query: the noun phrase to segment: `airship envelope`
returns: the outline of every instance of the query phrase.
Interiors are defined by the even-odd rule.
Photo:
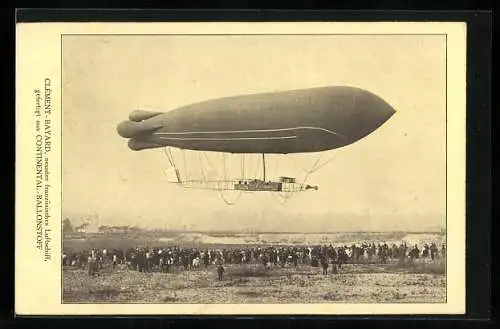
[[[139,150],[169,146],[183,149],[238,153],[271,153],[280,154],[324,151],[341,147],[354,143],[373,132],[389,119],[395,112],[392,106],[375,94],[359,88],[339,86],[235,96],[205,101],[181,107],[164,113],[155,111],[134,111],[129,116],[129,120],[119,124],[117,130],[119,135],[129,139],[128,145],[133,150]]]

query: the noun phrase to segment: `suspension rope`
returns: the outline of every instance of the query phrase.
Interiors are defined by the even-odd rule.
[[[167,147],[163,148],[163,151],[165,155],[171,166],[172,166],[172,164],[171,159],[170,159],[166,150],[167,150]]]
[[[242,154],[241,157],[241,178],[244,179],[245,179],[245,154]]]
[[[321,168],[325,166],[336,158],[337,157],[332,157],[332,158],[326,161],[326,162],[319,166],[317,164],[321,158],[321,155],[316,161],[313,166],[311,170],[309,170],[309,171],[304,179],[303,184],[305,185],[310,175],[315,172]]]
[[[227,172],[227,164],[226,166],[227,155],[222,152],[222,182],[223,186],[218,186],[217,188],[220,195],[224,202],[228,205],[235,205],[240,199],[243,192],[248,193],[255,193],[255,191],[247,191],[239,190],[237,195],[234,201],[230,201],[224,194],[224,189],[228,189]],[[302,167],[302,169],[306,174],[302,182],[301,188],[306,184],[311,174],[317,171],[325,166],[335,159],[334,157],[322,163],[319,163],[323,156],[323,152],[317,158],[309,170],[307,170]],[[249,162],[250,165],[245,164],[248,162],[245,154],[241,154],[240,163],[241,177],[245,179],[248,172],[254,171],[255,173],[253,177],[257,177],[257,173],[260,166],[256,166],[252,169],[252,161]],[[271,194],[276,201],[281,204],[285,204],[288,200],[292,198],[296,190],[292,189],[291,191],[272,192]],[[163,151],[170,165],[177,170],[174,157],[171,148],[165,147]],[[204,162],[200,153],[198,153],[198,161],[200,165],[200,172],[202,180],[205,184],[208,180],[205,168]],[[213,164],[209,158],[206,152],[202,152],[206,162],[213,171],[214,169],[218,177],[218,181],[221,182],[220,172],[216,170]],[[186,182],[189,179],[185,149],[182,149],[183,164],[185,173],[184,175]],[[281,158],[281,154],[276,160],[275,167],[275,175],[277,175]],[[292,156],[295,163],[296,158]]]
[[[179,181],[180,179],[180,178],[178,174],[178,170],[175,164],[173,156],[169,147],[164,147],[166,148],[163,148],[164,153],[171,167],[173,167],[178,178]],[[167,180],[169,180],[169,178],[166,172],[164,172],[164,175]],[[182,184],[182,182],[180,181],[178,182]]]
[[[226,180],[226,157],[225,153],[222,153],[221,156],[222,156],[223,172],[223,180]]]
[[[238,202],[242,194],[242,191],[240,190],[237,195],[235,200],[233,201],[228,200],[224,194],[224,190],[219,188],[218,191],[221,198],[227,205],[236,205]],[[222,152],[221,157],[222,155],[223,175],[223,184],[227,184],[226,165],[226,154]]]
[[[202,161],[201,155],[202,154],[198,153],[198,158],[200,166],[200,170],[204,184],[206,184],[206,180],[207,181],[205,173],[204,168]]]
[[[257,157],[255,157],[257,164],[255,166],[254,170],[254,174],[252,178],[256,178],[258,173],[261,170],[258,170],[262,167],[258,164],[260,163],[260,159]]]
[[[308,170],[304,169],[304,167],[300,165],[297,164],[297,160],[295,156],[296,155],[291,155],[292,160],[295,165],[300,168],[303,172],[307,173]]]
[[[277,157],[274,173],[276,178],[278,175],[278,167],[281,157],[281,155],[278,155],[278,159]]]
[[[168,151],[169,149],[170,148],[166,147],[164,149],[163,147],[164,155],[165,153],[167,159],[172,167],[175,167],[173,160],[171,157],[171,155]]]
[[[328,160],[324,163],[320,165],[318,165],[318,164],[321,159],[323,155],[323,153],[321,153],[315,161],[311,168],[308,170],[306,170],[302,168],[306,175],[303,180],[301,186],[302,187],[306,184],[308,179],[310,175],[318,170],[336,158],[334,157]],[[272,195],[275,200],[280,204],[284,204],[288,202],[288,200],[292,198],[295,192],[294,191],[290,191],[282,193],[278,192],[273,192]],[[277,198],[280,197],[281,201]]]
[[[205,158],[207,162],[212,170],[215,170],[215,168],[209,159],[207,155],[207,152],[203,152]]]
[[[311,169],[311,173],[313,173],[325,166],[334,160],[335,160],[336,157],[333,157],[323,163],[312,170]]]
[[[313,165],[307,172],[308,174],[312,173],[315,169],[317,165],[321,159],[324,153],[320,153],[320,154],[316,160]]]
[[[185,173],[184,174],[185,180],[188,181],[188,174],[186,160],[185,151],[186,150],[182,149],[183,162],[184,168]]]
[[[318,170],[326,165],[335,159],[336,157],[334,156],[326,161],[320,165],[318,165],[319,160],[323,157],[324,153],[321,153],[318,157],[313,166],[309,169],[305,169],[303,166],[297,165],[296,159],[293,155],[292,158],[293,162],[304,172],[307,174],[308,173],[314,172]]]
[[[228,205],[236,205],[238,202],[242,194],[242,191],[240,190],[236,197],[236,200],[232,202],[227,199],[224,195],[223,190],[219,189],[219,193],[223,201]]]
[[[168,148],[168,152],[172,161],[174,168],[175,166],[174,158],[172,153],[171,148]]]

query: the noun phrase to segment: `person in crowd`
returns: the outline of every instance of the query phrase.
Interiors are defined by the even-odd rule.
[[[222,263],[220,263],[217,268],[218,279],[219,281],[223,281],[223,275],[225,271],[224,267],[223,267]]]

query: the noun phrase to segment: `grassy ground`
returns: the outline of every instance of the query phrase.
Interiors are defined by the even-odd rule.
[[[266,269],[261,265],[227,265],[223,281],[218,281],[215,266],[184,272],[177,268],[174,273],[142,273],[121,268],[115,269],[103,268],[98,277],[89,278],[85,270],[68,268],[63,269],[63,303],[70,303],[434,303],[445,303],[446,289],[445,263],[443,259],[435,262],[397,263],[384,265],[376,264],[352,264],[344,265],[338,274],[323,275],[320,268],[305,266]]]

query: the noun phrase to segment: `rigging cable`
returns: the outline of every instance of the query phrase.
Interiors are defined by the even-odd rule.
[[[335,156],[326,161],[322,164],[313,169],[311,173],[313,173],[325,166],[337,158]]]
[[[226,178],[226,157],[225,153],[222,153],[221,155],[222,159],[223,171],[223,180],[227,179]]]
[[[207,152],[203,152],[205,158],[207,162],[213,171],[216,171],[215,168],[209,159],[207,155]],[[217,175],[218,177],[219,179],[219,175]]]
[[[245,154],[242,154],[241,157],[241,178],[244,179],[245,179],[245,157],[244,159]]]
[[[186,181],[188,181],[188,174],[186,160],[185,151],[186,150],[182,149],[183,162],[185,174],[184,175]]]
[[[258,173],[259,173],[259,168],[261,168],[261,166],[259,164],[260,160],[257,155],[255,158],[257,160],[254,162],[258,163],[255,165],[254,174],[252,178],[254,179],[256,178]]]
[[[168,148],[168,152],[172,161],[174,168],[175,166],[174,158],[173,156],[171,148]]]
[[[239,200],[242,194],[242,192],[243,191],[239,190],[235,200],[231,202],[225,197],[223,191],[225,189],[220,189],[220,187],[218,190],[221,197],[224,202],[228,205],[235,205]],[[223,180],[222,180],[224,187],[225,188],[228,183],[228,182],[226,179],[226,154],[224,153],[222,153],[223,167]]]
[[[166,157],[172,167],[175,167],[173,161],[170,156],[170,155],[167,150],[168,150],[168,147],[164,147],[163,150]]]
[[[326,165],[335,159],[336,157],[334,156],[326,161],[320,165],[318,165],[319,160],[316,160],[315,164],[309,169],[304,169],[304,167],[300,165],[297,164],[296,158],[295,156],[291,156],[292,159],[294,164],[296,164],[303,172],[307,173],[314,172],[318,170]],[[321,159],[324,153],[323,152],[319,155],[319,159]]]
[[[174,168],[179,181],[180,177],[177,174],[178,170],[175,164],[172,153],[171,152],[169,147],[164,147],[166,148],[163,148],[164,153],[171,167]],[[165,176],[168,182],[169,178],[166,172],[164,172],[164,173]],[[182,184],[182,182],[180,181],[178,182]]]
[[[198,153],[198,158],[200,166],[200,172],[202,176],[203,183],[206,184],[207,182],[207,180],[205,174],[203,165],[201,155],[202,154]]]
[[[324,163],[319,166],[318,165],[318,164],[321,159],[323,155],[323,153],[321,153],[315,161],[311,168],[307,171],[303,169],[306,173],[306,175],[304,178],[300,187],[303,188],[306,184],[308,179],[310,175],[318,170],[336,158],[334,157],[328,160]],[[277,191],[275,196],[273,192],[273,197],[277,200],[276,195],[280,197],[283,201],[277,203],[284,204],[293,196],[294,192],[295,191],[291,191],[289,192],[285,192],[285,194],[278,192]]]
[[[276,162],[275,169],[275,177],[279,176],[278,175],[278,166],[282,155],[278,155]]]

